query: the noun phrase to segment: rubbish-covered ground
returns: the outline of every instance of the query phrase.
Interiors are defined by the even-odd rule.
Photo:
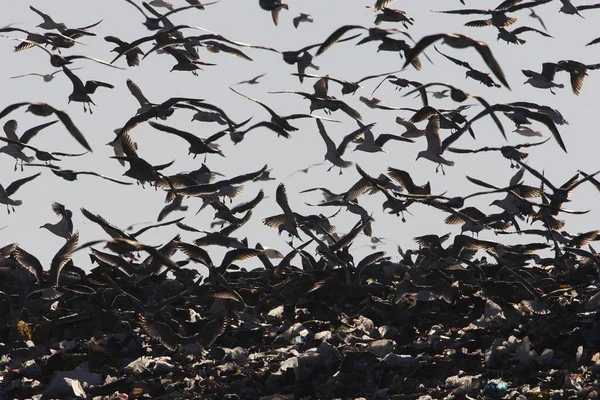
[[[185,289],[190,277],[171,279],[153,276],[137,281],[116,275],[107,284],[100,284],[99,270],[84,278],[85,285],[97,285],[94,293],[81,293],[81,284],[69,286],[62,296],[50,289],[30,296],[25,305],[33,315],[24,314],[2,302],[3,314],[12,316],[2,326],[1,388],[4,398],[87,398],[110,399],[143,398],[263,398],[267,399],[318,398],[428,399],[432,398],[595,399],[600,381],[600,322],[595,311],[600,303],[597,285],[598,272],[593,263],[578,259],[569,272],[539,266],[519,272],[533,279],[522,282],[497,264],[478,264],[477,269],[468,270],[458,267],[420,271],[384,259],[362,265],[351,271],[351,283],[346,284],[342,269],[306,272],[292,266],[227,273],[230,290],[226,291],[210,281]]]

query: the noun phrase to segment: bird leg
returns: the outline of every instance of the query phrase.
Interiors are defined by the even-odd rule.
[[[436,168],[436,173],[438,173],[438,170],[441,169],[444,176],[445,176],[445,172],[442,164],[440,162]]]

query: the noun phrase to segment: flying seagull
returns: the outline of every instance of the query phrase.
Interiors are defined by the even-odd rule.
[[[499,81],[510,90],[510,87],[506,79],[503,71],[499,64],[494,57],[489,47],[484,43],[461,34],[448,33],[442,33],[423,37],[410,51],[406,53],[406,60],[403,67],[404,69],[409,64],[422,52],[430,45],[441,39],[445,44],[457,49],[462,49],[472,47],[478,52],[486,64]]]
[[[22,204],[22,200],[15,200],[10,197],[20,188],[20,187],[38,177],[42,173],[37,173],[37,174],[24,178],[15,181],[10,184],[6,189],[0,184],[0,204],[6,204],[8,213],[10,214],[9,206],[12,207],[12,211],[15,211],[13,206],[18,206]]]
[[[446,174],[442,165],[453,166],[455,162],[447,160],[440,155],[444,152],[443,151],[439,134],[440,126],[440,118],[438,114],[431,116],[425,130],[425,136],[427,140],[427,149],[418,153],[416,160],[420,158],[425,158],[438,164],[436,171],[436,174],[441,167],[441,169],[444,175]]]
[[[91,148],[84,136],[74,124],[69,116],[65,112],[58,110],[46,103],[38,102],[20,102],[8,106],[0,112],[0,119],[2,119],[13,111],[25,105],[29,106],[26,111],[38,116],[48,116],[55,114],[67,129],[70,134],[84,147],[89,151],[92,152]]]

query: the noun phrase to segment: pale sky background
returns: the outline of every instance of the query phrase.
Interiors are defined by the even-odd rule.
[[[309,101],[295,95],[268,94],[277,90],[312,90],[313,78],[299,84],[295,66],[287,65],[279,54],[256,49],[241,49],[255,61],[245,61],[224,53],[212,54],[199,47],[201,60],[218,64],[198,72],[198,78],[187,72],[169,72],[175,60],[167,55],[151,54],[137,67],[128,67],[123,57],[114,64],[126,68],[120,71],[86,60],[76,60],[71,66],[82,80],[98,80],[112,83],[116,89],[99,88],[94,95],[94,115],[85,114],[80,103],[66,103],[73,86],[62,72],[49,84],[38,77],[8,78],[29,72],[53,73],[47,54],[37,47],[13,54],[14,40],[0,39],[2,62],[0,69],[0,109],[20,101],[43,101],[68,112],[95,151],[80,158],[66,158],[58,165],[75,170],[92,170],[118,179],[125,171],[105,144],[114,138],[113,129],[122,127],[140,106],[124,84],[130,77],[152,102],[159,103],[173,96],[198,97],[223,108],[236,122],[254,116],[250,124],[271,118],[263,108],[231,92],[228,86],[266,72],[259,85],[238,85],[236,90],[264,101],[281,114],[309,113]],[[415,40],[434,33],[462,33],[489,44],[513,89],[487,87],[465,77],[465,69],[450,63],[431,48],[427,51],[435,66],[422,57],[423,69],[416,72],[411,66],[397,76],[426,83],[442,81],[483,97],[490,103],[529,101],[557,108],[571,124],[558,127],[569,151],[566,155],[552,138],[546,145],[529,149],[528,164],[543,172],[558,187],[580,169],[590,174],[600,168],[597,122],[600,72],[590,71],[579,97],[571,93],[568,73],[558,73],[556,81],[566,85],[555,94],[524,84],[523,68],[541,71],[542,63],[570,59],[589,64],[600,62],[597,46],[584,46],[600,34],[597,26],[600,10],[583,11],[585,19],[560,13],[561,2],[556,0],[536,8],[554,39],[528,32],[520,36],[528,42],[520,47],[496,40],[496,28],[469,28],[462,25],[481,16],[448,15],[430,12],[464,7],[457,1],[397,1],[389,7],[404,9],[416,22],[408,30]],[[17,241],[21,247],[37,256],[46,268],[64,240],[39,226],[58,221],[49,205],[56,200],[72,210],[75,229],[80,232],[80,243],[109,237],[79,212],[81,206],[123,228],[135,223],[156,221],[166,194],[149,187],[122,186],[91,176],[80,176],[77,182],[66,182],[45,168],[27,167],[13,171],[14,159],[0,153],[0,183],[6,187],[13,181],[41,171],[42,176],[21,188],[13,197],[24,202],[10,215],[0,206],[0,246]],[[360,178],[354,167],[340,175],[326,164],[288,178],[289,173],[322,161],[326,150],[313,119],[293,121],[299,129],[289,141],[266,130],[251,131],[238,146],[225,137],[219,142],[226,158],[208,155],[207,166],[230,177],[257,170],[267,163],[276,181],[248,183],[234,204],[252,199],[261,187],[268,196],[255,211],[251,221],[233,235],[287,252],[287,233],[278,238],[276,230],[263,225],[261,219],[281,212],[274,199],[278,182],[286,183],[292,209],[302,214],[334,214],[337,208],[307,207],[304,202],[316,203],[322,199],[319,193],[297,194],[302,190],[320,185],[338,193],[346,190]],[[282,10],[278,27],[273,24],[270,13],[259,8],[258,1],[221,0],[203,10],[187,10],[169,17],[174,24],[190,24],[216,32],[231,40],[289,50],[324,41],[337,28],[348,23],[374,27],[373,2],[350,0],[289,0],[289,10]],[[110,61],[114,45],[102,39],[110,34],[129,42],[152,33],[142,25],[143,17],[134,7],[122,0],[92,1],[14,1],[0,18],[0,23],[34,31],[42,19],[28,8],[30,4],[73,28],[104,21],[92,30],[97,36],[78,39],[87,44],[63,51],[63,55],[83,54]],[[414,144],[390,142],[386,147],[388,154],[353,152],[351,144],[344,158],[355,162],[373,176],[385,172],[388,166],[408,171],[418,185],[431,180],[433,194],[463,195],[482,190],[465,179],[466,174],[503,187],[515,172],[499,152],[470,155],[447,153],[443,156],[456,162],[454,167],[445,167],[446,175],[435,173],[436,164],[424,159],[414,161],[418,152],[426,148],[425,138],[418,138]],[[412,237],[432,233],[460,233],[460,225],[444,225],[445,214],[419,203],[410,207],[405,221],[381,213],[382,194],[360,197],[360,204],[374,212],[373,235],[389,239],[379,247],[397,259],[396,243],[405,249],[417,247]],[[357,39],[335,45],[313,61],[321,71],[306,71],[353,81],[369,75],[400,70],[404,62],[395,52],[377,52],[377,41],[355,47]],[[165,172],[171,174],[199,168],[204,158],[187,156],[188,142],[142,124],[129,133],[139,145],[139,155],[154,165],[176,160]],[[330,93],[361,112],[364,123],[376,123],[374,133],[402,133],[404,129],[394,122],[397,115],[409,119],[411,112],[371,110],[358,100],[359,96],[369,97],[380,79],[367,80],[355,95],[341,96],[340,85],[330,82]],[[566,216],[568,232],[576,233],[600,228],[600,215],[597,208],[600,196],[590,184],[577,188],[566,208],[593,211],[584,216]],[[41,132],[30,144],[48,151],[81,152],[82,148],[59,123]],[[468,149],[506,144],[488,117],[474,124],[477,141],[465,135],[454,146]],[[169,120],[158,122],[206,137],[222,129],[215,123],[190,122],[193,113],[179,110]],[[172,213],[167,220],[185,216],[184,223],[207,230],[214,214],[211,207],[194,216],[202,201],[191,197],[183,202],[190,207],[186,213]],[[374,94],[388,105],[420,108],[420,100],[406,97],[387,82]],[[358,127],[354,121],[340,111],[331,116],[344,123],[325,123],[334,143]],[[474,49],[457,50],[438,43],[439,50],[470,63],[475,69],[490,72]],[[1,120],[17,119],[19,136],[28,128],[52,120],[24,113],[25,106]],[[179,231],[175,226],[149,231],[137,239],[152,245],[164,244]],[[331,221],[342,234],[359,220],[356,216],[343,211]],[[471,199],[467,202],[490,214],[501,210],[487,205],[505,194]],[[519,19],[511,28],[526,25],[542,30],[538,21],[529,17],[529,9],[511,14]],[[514,123],[501,116],[510,144],[541,140],[524,138],[512,132]],[[355,263],[370,252],[368,237],[362,236],[354,244]],[[505,241],[541,241],[536,237],[496,236],[493,232],[481,232],[480,238]],[[301,13],[311,14],[315,23],[303,23],[295,30],[291,19]],[[85,250],[75,255],[75,264],[87,270],[91,266]],[[431,99],[430,103],[437,108],[451,108],[459,105],[448,99]],[[495,7],[500,1],[467,1],[467,7]],[[224,250],[213,246],[207,250],[218,263]],[[550,137],[548,128],[534,122],[533,128]],[[183,240],[192,242],[198,235],[183,231]],[[540,182],[526,172],[525,181],[533,186]],[[380,28],[402,28],[401,24],[383,23]],[[182,0],[171,0],[175,6],[188,5]],[[473,107],[467,115],[474,116],[481,107]],[[186,29],[186,37],[202,33]],[[256,259],[241,265],[258,265]],[[147,51],[153,44],[147,43],[141,47]]]

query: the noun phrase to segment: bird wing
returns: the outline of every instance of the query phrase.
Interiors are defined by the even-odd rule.
[[[260,122],[255,124],[250,127],[243,132],[246,133],[256,128],[263,127],[267,128],[277,133],[277,134],[286,138],[290,138],[290,136],[288,132],[279,125],[269,121],[262,121]]]
[[[362,78],[360,80],[356,81],[357,85],[359,83],[365,82],[364,81],[380,77],[384,76],[388,76],[393,74],[401,72],[403,70],[397,70],[387,73],[383,73],[374,75],[370,75]]]
[[[555,74],[559,66],[558,64],[549,62],[546,62],[542,64],[542,70],[541,75],[550,81],[554,80]],[[526,76],[532,76],[527,74],[526,74]]]
[[[390,177],[403,186],[404,186],[409,193],[414,193],[416,186],[413,181],[409,173],[405,171],[397,169],[390,167],[389,166],[387,170]]]
[[[510,87],[507,81],[503,71],[501,67],[497,61],[494,57],[489,47],[485,43],[477,41],[474,41],[474,46],[477,51],[481,56],[485,62],[492,72],[502,84],[510,90]]]
[[[6,107],[5,108],[1,113],[0,111],[0,119],[4,118],[6,116],[13,111],[20,107],[24,105],[29,105],[33,103],[27,102],[22,102],[20,103],[15,103]]]
[[[169,16],[175,13],[189,9],[196,8],[200,9],[204,9],[204,7],[201,3],[200,5],[192,5],[181,7],[171,10],[166,13],[162,15],[158,14],[157,16],[159,20],[163,20],[167,18]],[[147,3],[143,2],[144,7],[145,6],[149,6],[146,8],[149,10],[151,9],[149,5]]]
[[[280,117],[279,115],[274,112],[271,108],[264,103],[258,100],[243,94],[230,87],[230,91],[231,90],[235,93],[248,99],[260,105],[265,109],[268,111],[271,116],[276,118]]]
[[[104,36],[104,40],[108,42],[114,43],[121,47],[128,46],[128,43],[118,38],[118,37],[108,35],[110,36]]]
[[[148,100],[143,94],[139,86],[129,79],[127,79],[126,83],[128,88],[130,92],[136,99],[142,107],[151,105],[151,104]]]
[[[595,39],[586,44],[586,46],[594,45],[595,44],[600,43],[600,37],[599,37]]]
[[[15,119],[7,121],[4,125],[3,128],[7,138],[16,141],[20,141],[18,135],[17,137],[16,131],[18,127],[18,123]]]
[[[536,1],[532,1],[523,3],[517,2],[519,3],[511,5],[507,7],[506,7],[505,11],[508,12],[513,12],[526,8],[530,8],[544,4],[548,3],[553,0],[534,0]]]
[[[114,225],[110,223],[101,216],[97,214],[93,214],[83,207],[79,209],[85,217],[91,221],[97,224],[109,235],[113,238],[117,238],[128,237],[128,235],[124,233],[121,229]]]
[[[392,134],[380,134],[375,141],[375,144],[378,146],[383,147],[388,141],[393,140],[411,143],[415,143],[415,141],[409,138],[407,138],[400,136]]]
[[[73,253],[77,247],[78,243],[79,236],[79,232],[75,232],[66,242],[56,254],[53,258],[51,264],[50,272],[49,281],[52,285],[57,286],[58,284],[61,271],[66,263],[67,263],[71,260]]]
[[[262,250],[249,248],[243,249],[234,249],[227,252],[224,257],[219,269],[222,274],[226,270],[228,266],[237,261],[245,260],[256,256],[262,253]]]
[[[440,124],[440,117],[436,114],[429,118],[429,121],[427,125],[425,130],[425,134],[427,141],[427,150],[433,152],[440,155],[442,151],[440,135],[439,136]]]
[[[71,56],[66,56],[65,59],[69,61],[75,59],[85,59],[93,61],[107,66],[116,69],[124,70],[125,68],[120,67],[110,64],[110,63],[97,58],[85,55],[69,55]]]
[[[213,268],[214,266],[208,252],[200,247],[189,243],[178,241],[176,244],[177,248],[181,251],[187,256],[194,261],[200,263],[204,265],[208,268]]]
[[[276,201],[279,206],[283,210],[285,217],[290,218],[294,221],[293,213],[289,205],[287,195],[286,188],[284,184],[280,183],[277,188],[276,193]]]
[[[544,113],[539,112],[535,112],[527,109],[522,110],[526,110],[525,115],[527,117],[542,123],[548,127],[552,135],[562,149],[567,152],[566,146],[556,126],[551,117]]]
[[[30,6],[30,9],[36,13],[45,20],[44,21],[44,22],[53,23],[51,24],[56,24],[56,23],[49,15],[44,13],[32,6]]]
[[[213,46],[220,51],[230,54],[239,58],[241,58],[248,61],[253,61],[253,59],[252,58],[248,56],[240,50],[224,44],[216,41],[206,41],[203,43],[209,46],[209,51],[213,50],[210,50],[210,46]]]
[[[204,326],[202,330],[197,337],[199,343],[205,347],[209,347],[213,344],[216,339],[224,333],[227,328],[229,324],[229,319],[226,315],[224,317],[207,322]],[[243,299],[234,291],[233,295],[240,303],[244,304]]]
[[[546,37],[552,38],[552,36],[544,32],[534,28],[526,26],[522,26],[517,28],[512,31],[512,34],[517,35],[521,33],[529,31],[536,32]]]
[[[83,135],[75,125],[72,121],[70,117],[64,112],[53,108],[55,114],[67,129],[73,138],[75,138],[85,149],[92,153],[92,149]]]
[[[322,122],[318,119],[316,121],[318,128],[319,132],[325,143],[327,148],[327,152],[334,153],[337,151],[334,143],[328,135]]]
[[[267,170],[268,166],[265,164],[260,170],[253,172],[236,176],[236,177],[230,179],[222,182],[227,182],[227,184],[231,185],[235,185],[244,183],[255,179],[261,175]]]
[[[359,112],[351,107],[346,103],[340,100],[333,100],[334,102],[338,104],[341,110],[349,116],[355,119],[356,120],[362,120],[362,117]]]
[[[254,208],[264,199],[264,191],[261,189],[255,197],[254,199],[245,203],[240,204],[232,208],[231,209],[231,213],[234,214],[241,213],[252,210]]]
[[[14,250],[13,254],[15,258],[19,263],[19,264],[32,273],[38,282],[41,283],[43,278],[43,269],[41,264],[36,257],[17,246]]]
[[[321,43],[319,48],[316,53],[316,56],[318,56],[324,52],[332,46],[347,32],[353,29],[369,29],[362,26],[356,25],[344,25],[335,31],[322,43]]]
[[[578,11],[588,10],[591,9],[595,9],[600,8],[600,3],[597,4],[587,5],[578,6],[576,7]]]
[[[554,191],[557,191],[557,188],[542,174],[533,168],[519,160],[514,160],[517,162],[525,169],[528,171],[549,187]]]
[[[61,204],[57,202],[53,202],[51,206],[56,215],[64,218],[67,217],[67,211],[64,205]]]
[[[289,120],[305,118],[310,118],[319,119],[323,121],[326,121],[339,123],[342,121],[335,120],[330,118],[319,116],[308,114],[304,114],[298,113],[300,114],[294,114],[288,115],[284,117],[285,120]]]
[[[434,46],[434,49],[440,54],[449,60],[457,65],[461,66],[470,70],[473,70],[469,63],[449,56],[442,52],[438,50],[436,46]]]
[[[81,90],[82,92],[86,92],[85,87],[83,83],[80,78],[73,73],[68,67],[64,65],[63,64],[62,69],[65,74],[70,80],[72,83],[75,91],[77,91]]]
[[[406,68],[413,60],[417,58],[419,54],[425,50],[428,46],[443,38],[447,36],[447,34],[437,34],[426,36],[417,42],[409,51],[405,53],[406,60],[402,68]]]
[[[374,7],[373,5],[373,10],[376,11],[380,11],[382,10],[393,3],[396,0],[376,0]]]
[[[160,124],[153,121],[148,121],[149,125],[158,130],[164,132],[176,135],[182,138],[187,141],[190,145],[205,144],[202,139],[188,132],[182,131],[175,128]],[[209,147],[206,145],[207,149]]]
[[[125,185],[130,185],[134,184],[130,182],[125,182],[117,179],[106,176],[92,171],[71,171],[76,174],[89,175],[97,176],[98,177],[118,184]]]
[[[36,174],[28,177],[17,180],[11,183],[5,190],[6,195],[9,197],[15,193],[21,186],[34,179],[41,175],[41,172],[40,172]]]
[[[94,80],[87,80],[85,84],[85,89],[86,93],[91,94],[95,92],[98,87],[103,87],[111,89],[115,89],[113,85],[105,82]]]
[[[162,344],[166,348],[171,351],[175,351],[177,349],[178,345],[181,340],[181,336],[176,333],[166,324],[162,322],[152,320],[147,318],[140,314],[139,318],[140,324],[146,331],[148,335]]]
[[[452,10],[436,11],[434,12],[441,13],[451,14],[468,15],[476,14],[479,15],[483,15],[490,14],[491,12],[487,10],[473,9],[460,9],[456,10]]]
[[[25,143],[27,143],[42,130],[58,122],[58,120],[55,120],[50,122],[38,125],[27,130],[21,135],[20,142]]]
[[[407,129],[407,131],[415,131],[419,129],[411,122],[406,120],[401,117],[397,117],[395,121],[396,121],[396,123],[401,125]]]
[[[154,224],[145,227],[137,231],[130,234],[129,236],[135,238],[150,229],[169,225],[174,224],[183,220],[185,218],[183,217],[177,219],[166,222]]]
[[[134,267],[129,263],[119,256],[99,251],[91,247],[91,252],[98,260],[119,270],[128,277],[132,277],[136,271]]]
[[[589,179],[588,179],[594,186],[599,193],[600,191],[600,181],[599,181],[592,176],[594,175],[590,175],[582,171],[577,171],[585,177],[589,177]]]
[[[376,124],[372,123],[367,125],[361,126],[360,128],[345,136],[335,151],[340,157],[344,154],[345,150],[349,143],[353,142],[359,136],[366,132]]]

